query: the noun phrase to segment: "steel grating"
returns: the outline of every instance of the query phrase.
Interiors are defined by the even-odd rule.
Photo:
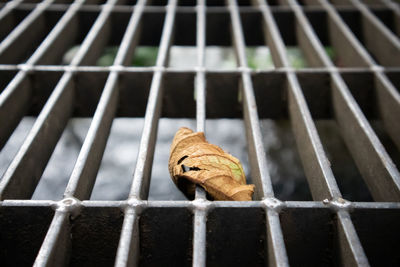
[[[0,3],[0,149],[4,146],[24,116],[36,116],[35,123],[0,181],[0,258],[2,266],[30,265],[45,266],[77,265],[206,266],[320,266],[324,265],[399,266],[400,173],[370,121],[380,119],[398,152],[400,148],[400,5],[393,1],[326,0],[238,1],[202,0],[108,1],[86,0],[14,0]],[[206,118],[243,118],[252,178],[257,190],[253,202],[208,201],[204,191],[197,187],[195,199],[186,201],[147,201],[159,121],[161,117],[176,118],[196,118],[197,131],[205,131]],[[90,198],[113,121],[116,117],[143,117],[144,123],[129,198],[122,201],[95,201]],[[276,198],[263,142],[260,119],[289,118],[313,201],[287,201]],[[30,199],[68,122],[71,117],[91,117],[92,121],[61,201]],[[347,147],[373,198],[371,202],[348,201],[344,198],[315,124],[318,119],[335,120]],[[205,49],[209,45],[232,46],[237,56],[237,67],[233,70],[210,70],[205,65]],[[168,65],[171,45],[197,46],[197,64],[194,68],[176,69]],[[248,46],[269,46],[275,69],[255,70],[249,67],[246,53]],[[158,46],[158,55],[153,67],[131,67],[130,62],[138,45]],[[294,68],[289,61],[285,46],[299,46],[308,62],[308,68]],[[107,45],[119,45],[118,51],[111,66],[96,66],[96,62]],[[63,54],[72,46],[81,43],[70,64],[62,64]],[[333,61],[324,50],[330,45],[340,60]],[[241,101],[236,98],[240,91]]]

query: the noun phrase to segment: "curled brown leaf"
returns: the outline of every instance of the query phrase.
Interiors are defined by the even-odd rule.
[[[203,132],[194,132],[187,128],[180,128],[176,134],[172,143],[169,161],[169,170],[171,177],[180,190],[184,192],[187,197],[194,197],[195,185],[201,186],[216,200],[251,201],[254,190],[254,185],[247,185],[243,169],[239,160],[224,151],[218,146],[208,143]]]

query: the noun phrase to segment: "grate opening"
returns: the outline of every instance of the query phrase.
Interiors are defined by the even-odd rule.
[[[389,135],[386,131],[382,121],[376,120],[372,121],[371,120],[371,125],[377,135],[382,143],[385,149],[388,153],[393,162],[398,170],[400,167],[400,153],[396,146],[395,142]]]
[[[214,144],[218,144],[223,150],[233,155],[240,155],[240,161],[242,165],[246,178],[247,183],[250,184],[254,183],[250,169],[248,156],[247,152],[248,150],[248,146],[246,138],[245,125],[242,119],[221,119],[211,119],[206,121],[206,128],[209,129],[209,133],[207,135],[207,139],[210,143]],[[226,131],[226,129],[235,129],[235,131]]]
[[[318,265],[331,266],[339,263],[338,247],[339,239],[336,227],[336,220],[333,214],[328,209],[314,208],[300,208],[296,209],[284,209],[280,214],[280,218],[284,240],[288,255],[290,266],[305,266]]]
[[[264,266],[267,260],[264,256],[267,248],[266,234],[265,213],[264,209],[256,208],[239,209],[237,208],[218,208],[210,211],[207,221],[207,246],[206,250],[207,254],[207,266]]]
[[[131,180],[130,178],[133,172],[133,167],[136,163],[137,152],[139,148],[140,135],[142,131],[144,122],[143,119],[137,118],[115,118],[113,122],[103,157],[90,198],[92,200],[123,200],[127,198],[129,194],[129,189],[131,185]],[[118,173],[114,171],[118,169]]]
[[[274,190],[276,197],[284,201],[311,201],[312,199],[310,191],[296,145],[290,121],[285,119],[273,120],[267,119],[261,121],[261,128],[263,136],[263,142],[269,169]]]
[[[86,118],[85,119],[71,118],[68,122],[59,140],[58,141],[39,182],[32,196],[32,200],[44,200],[49,199],[58,201],[62,199],[65,190],[77,158],[84,139],[90,125],[91,120]]]
[[[29,32],[25,35],[19,36],[16,41],[4,48],[4,52],[0,57],[0,64],[16,64],[25,63],[33,53],[39,45],[49,33],[63,14],[62,12],[50,11],[46,11],[36,18],[35,23],[35,27],[32,27],[33,24],[30,24]],[[14,28],[14,32],[19,28]],[[18,41],[18,45],[14,45],[17,43]],[[11,32],[10,35],[14,33]]]
[[[0,92],[1,94],[13,78],[17,73],[17,71],[15,70],[3,70],[1,71],[0,72],[1,73],[0,80]]]
[[[119,237],[121,233],[123,218],[123,213],[119,208],[111,207],[107,208],[99,207],[84,208],[78,217],[69,219],[67,228],[70,233],[65,236],[66,242],[70,244],[71,254],[69,261],[69,265],[85,265],[108,266],[112,265],[115,260]]]
[[[38,252],[45,237],[53,216],[55,212],[49,207],[40,206],[10,207],[2,206],[0,209],[0,222],[1,230],[0,234],[1,240],[0,251],[0,259],[5,266],[11,266],[15,264],[22,266],[27,266],[33,264]],[[25,218],[22,221],[21,218]]]
[[[192,214],[189,210],[182,208],[150,208],[143,211],[140,218],[139,223],[140,249],[139,250],[141,255],[139,259],[139,265],[144,266],[151,266],[169,264],[176,266],[192,266],[192,249],[191,245],[192,237]]]
[[[0,153],[0,157],[1,167],[0,172],[2,178],[3,176],[13,159],[16,155],[20,147],[23,143],[30,130],[34,124],[35,118],[31,117],[25,117],[19,122],[14,131],[7,141],[4,145]]]
[[[338,127],[336,122],[332,120],[318,120],[320,121],[315,121],[316,127],[327,155],[329,161],[340,190],[344,198],[353,201],[373,201],[373,199],[348,149],[340,133],[340,129]]]
[[[395,241],[399,236],[396,230],[398,220],[400,215],[397,210],[377,210],[363,209],[361,210],[356,210],[351,214],[354,225],[361,242],[370,260],[370,264],[374,266],[378,266],[382,264],[389,266],[395,266],[400,262],[400,258],[398,255],[399,244]]]
[[[170,176],[167,164],[163,166],[161,165],[153,164],[151,172],[151,177],[149,193],[149,200],[186,200],[185,196],[182,194],[169,177]],[[159,122],[157,139],[155,149],[154,162],[168,162],[170,153],[170,144],[166,140],[172,140],[180,127],[187,127],[195,130],[195,120],[191,119],[177,119],[161,118]],[[163,181],[168,177],[168,183]]]
[[[74,58],[77,54],[81,46],[83,41],[96,19],[98,14],[97,12],[80,12],[74,16],[67,30],[63,34],[63,49],[58,48],[51,50],[46,53],[54,59],[48,62],[42,61],[44,60],[40,61],[36,64],[61,65],[67,65],[71,64]],[[79,25],[86,25],[83,27],[79,27]]]
[[[0,41],[2,41],[18,24],[29,14],[30,10],[13,9],[4,19],[4,20],[8,21],[8,22],[4,28],[3,26],[0,30]]]

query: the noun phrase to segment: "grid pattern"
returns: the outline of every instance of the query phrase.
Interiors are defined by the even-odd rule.
[[[347,0],[341,1],[314,0],[252,1],[167,1],[79,0],[72,2],[60,0],[14,0],[0,4],[0,147],[3,147],[23,117],[29,115],[38,117],[20,149],[0,181],[0,258],[5,265],[59,266],[68,263],[72,265],[134,265],[151,266],[170,265],[217,266],[295,265],[304,266],[337,265],[377,265],[394,266],[399,264],[400,173],[370,124],[370,119],[380,119],[394,144],[400,149],[400,38],[400,7],[396,2]],[[205,131],[205,118],[237,118],[242,116],[245,125],[252,182],[257,186],[253,202],[208,201],[203,189],[197,188],[195,200],[185,201],[147,201],[159,117],[196,118],[198,131]],[[89,201],[112,124],[115,117],[144,117],[144,125],[129,197],[126,201]],[[260,123],[261,118],[289,118],[313,201],[283,201],[275,198],[263,144]],[[61,202],[29,200],[69,119],[88,115],[93,118]],[[335,119],[342,136],[375,202],[353,202],[343,199],[314,123],[319,118]],[[230,71],[212,70],[205,68],[205,50],[208,45],[233,46],[239,67]],[[171,44],[197,46],[197,66],[191,69],[177,70],[167,65]],[[256,71],[249,68],[245,48],[257,45],[269,46],[275,69]],[[131,67],[130,63],[137,44],[158,46],[157,60],[153,67]],[[288,45],[300,46],[309,68],[295,69],[290,65],[286,51]],[[111,44],[120,46],[112,66],[100,67],[95,64],[105,47]],[[62,65],[62,55],[72,46],[79,43],[79,48],[69,65]],[[337,60],[332,60],[325,51],[327,45],[334,49]],[[242,100],[237,103],[237,92]]]

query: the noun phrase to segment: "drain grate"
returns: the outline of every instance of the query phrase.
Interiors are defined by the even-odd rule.
[[[151,1],[95,0],[14,0],[0,3],[0,148],[4,146],[24,116],[36,116],[34,124],[0,181],[0,256],[2,265],[59,266],[65,264],[77,265],[208,266],[249,266],[268,265],[319,266],[324,265],[399,266],[400,173],[371,122],[381,120],[397,154],[400,147],[400,5],[389,0],[371,1],[284,0],[280,1],[190,0]],[[253,202],[208,202],[204,191],[197,188],[195,201],[147,201],[159,118],[196,118],[198,131],[204,131],[206,118],[244,118],[252,182],[257,190]],[[123,201],[89,201],[113,120],[117,117],[143,117],[144,123],[129,198]],[[263,140],[260,119],[289,118],[313,201],[283,201],[275,198]],[[92,121],[61,201],[30,199],[68,122],[71,117],[91,117]],[[352,202],[344,199],[337,182],[339,174],[334,172],[319,136],[315,122],[320,119],[333,119],[375,202]],[[237,67],[231,70],[213,70],[206,67],[205,54],[207,46],[232,46],[237,57]],[[168,66],[171,45],[195,46],[197,50],[196,66],[179,70]],[[247,47],[268,46],[275,68],[255,71],[248,61]],[[157,57],[153,66],[134,67],[131,63],[138,45],[155,47]],[[307,63],[295,64],[288,56],[287,47],[299,47]],[[111,66],[98,61],[109,47],[117,52]],[[65,61],[65,53],[74,47],[70,60]]]

